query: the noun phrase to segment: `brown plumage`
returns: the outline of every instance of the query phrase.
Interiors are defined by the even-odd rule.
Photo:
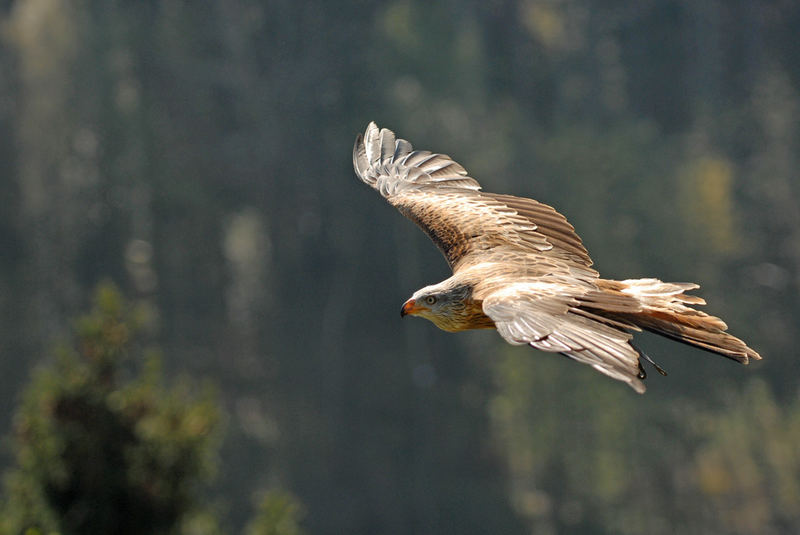
[[[691,306],[705,304],[704,299],[684,293],[699,287],[691,283],[665,283],[657,279],[605,280],[591,267],[593,262],[571,224],[551,207],[531,199],[483,192],[462,166],[446,155],[414,150],[408,141],[396,138],[393,132],[369,123],[364,136],[358,135],[352,154],[355,170],[360,179],[381,193],[393,206],[423,229],[443,253],[454,273],[448,279],[417,291],[402,307],[401,314],[422,316],[448,332],[494,327],[506,341],[516,345],[526,344],[544,351],[561,353],[627,384],[640,393],[645,392],[640,356],[650,360],[631,344],[633,332],[646,329],[746,364],[761,357],[738,338],[726,333],[726,323]]]

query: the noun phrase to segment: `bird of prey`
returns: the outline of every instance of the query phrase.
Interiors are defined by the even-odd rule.
[[[559,353],[584,364],[643,393],[645,373],[640,358],[649,361],[663,375],[664,371],[632,343],[633,333],[645,329],[746,364],[761,357],[741,340],[727,333],[724,321],[692,307],[706,302],[685,292],[700,287],[692,283],[666,283],[654,278],[619,280],[601,279],[573,226],[553,208],[536,200],[482,191],[479,183],[447,155],[413,149],[410,143],[372,122],[354,143],[353,160],[356,175],[423,230],[442,251],[454,274],[443,281],[418,290],[402,305],[401,314],[423,317],[445,331],[494,328],[510,344],[531,346],[542,351]]]

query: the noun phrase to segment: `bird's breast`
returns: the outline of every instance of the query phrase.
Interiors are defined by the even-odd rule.
[[[453,323],[446,330],[454,332],[479,329],[494,329],[496,324],[483,312],[482,305],[482,301],[469,299],[464,302],[463,308],[453,315]]]

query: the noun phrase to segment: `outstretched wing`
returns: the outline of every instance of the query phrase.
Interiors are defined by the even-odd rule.
[[[503,247],[543,256],[573,265],[597,276],[589,267],[592,262],[580,239],[565,218],[551,207],[534,200],[482,192],[477,181],[469,176],[464,168],[446,155],[416,150],[406,140],[398,139],[390,129],[379,129],[374,122],[369,124],[364,135],[357,137],[353,152],[354,168],[360,179],[374,188],[402,213],[421,227],[441,250],[454,272],[465,265],[480,262],[480,253]]]
[[[526,281],[490,284],[488,291],[477,286],[476,291],[483,294],[483,312],[493,320],[500,335],[511,344],[518,345],[526,344],[543,351],[560,353],[589,366],[612,378],[626,383],[640,394],[646,390],[640,376],[639,353],[630,343],[632,335],[622,329],[593,319],[591,313],[587,313],[578,308],[581,302],[593,290],[590,285],[577,284],[573,281],[539,279]]]

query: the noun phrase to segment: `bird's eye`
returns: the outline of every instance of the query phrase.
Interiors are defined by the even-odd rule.
[[[436,303],[437,299],[435,296],[428,296],[425,298],[425,302],[429,305],[432,305]]]

